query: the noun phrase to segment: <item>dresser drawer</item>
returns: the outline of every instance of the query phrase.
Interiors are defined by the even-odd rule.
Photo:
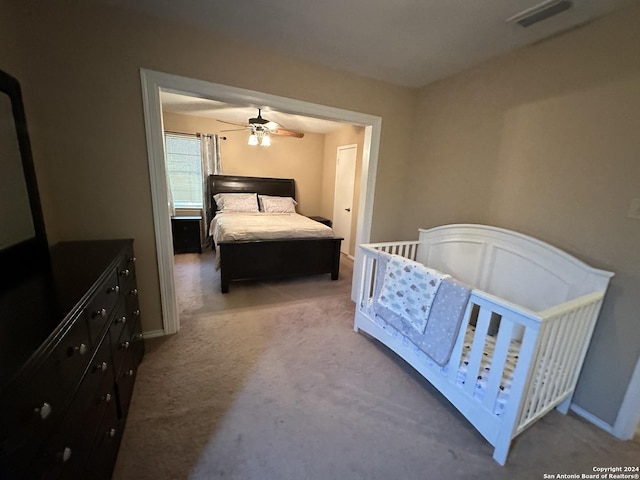
[[[114,375],[112,367],[109,336],[106,335],[91,361],[69,407],[57,428],[55,435],[47,442],[47,446],[41,455],[43,479],[49,479],[80,478],[90,452],[90,448],[105,410],[109,404],[115,403],[116,399],[114,389]]]
[[[128,250],[119,263],[117,269],[118,280],[121,287],[121,292],[125,294],[135,287],[136,284],[135,265],[136,260],[131,250]]]
[[[127,290],[124,290],[123,293],[125,301],[127,313],[132,316],[139,317],[140,313],[139,308],[139,300],[138,295],[139,295],[137,287],[134,284],[133,287]]]
[[[2,401],[3,408],[0,412],[0,478],[7,478],[16,479],[23,478],[23,472],[28,471],[43,443],[47,439],[62,416],[64,409],[65,395],[60,388],[61,380],[56,362],[49,359],[38,369],[38,373],[32,377],[23,379]]]
[[[130,351],[134,358],[136,365],[139,365],[142,361],[145,352],[144,341],[144,336],[141,329],[141,322],[139,318],[136,319],[129,325],[130,329],[130,338],[131,346]]]
[[[92,403],[97,392],[113,385],[115,378],[109,335],[105,335],[104,339],[86,371],[79,389],[75,396],[75,407],[84,410],[88,408],[88,405]]]
[[[92,392],[82,389],[78,394],[90,396],[90,401],[83,406],[78,405],[74,402],[55,434],[47,443],[45,450],[41,456],[42,462],[40,469],[42,473],[41,480],[48,480],[77,479],[81,478],[89,457],[92,445],[98,433],[101,420],[109,407],[115,409],[115,398],[113,383],[109,382],[109,386]]]
[[[62,380],[60,387],[68,390],[74,388],[90,359],[92,352],[92,345],[84,312],[82,312],[71,324],[61,340],[55,348],[52,357],[59,367]]]
[[[123,419],[119,421],[115,405],[111,404],[107,408],[97,430],[86,467],[85,478],[93,480],[107,480],[111,479],[111,475],[114,467],[125,423]]]
[[[121,301],[116,307],[115,314],[111,322],[109,329],[109,336],[115,345],[115,339],[119,339],[122,335],[123,337],[123,332],[128,332],[128,325],[132,323],[136,320],[132,316],[127,314],[125,307],[125,303]],[[125,333],[124,335],[129,335]]]
[[[122,370],[116,379],[116,393],[118,397],[119,417],[123,419],[127,416],[130,404],[138,368],[138,363],[133,352],[129,352],[125,359]]]
[[[132,344],[128,329],[118,330],[110,329],[110,336],[112,344],[112,353],[114,365],[114,370],[116,378],[117,378],[122,368],[126,358],[133,345]]]
[[[97,344],[97,341],[107,324],[107,322],[120,296],[120,286],[118,282],[117,270],[113,270],[105,281],[100,284],[93,298],[88,304],[86,310],[86,315],[89,327],[90,336],[93,344]]]

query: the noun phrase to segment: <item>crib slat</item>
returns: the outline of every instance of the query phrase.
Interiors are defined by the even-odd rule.
[[[567,348],[565,340],[568,322],[563,322],[561,318],[557,318],[554,323],[556,324],[556,334],[554,340],[554,344],[551,350],[547,369],[544,373],[544,378],[545,386],[543,394],[541,398],[541,408],[545,408],[553,401],[557,385],[560,380],[559,375],[562,370],[562,365],[559,360],[562,350]]]
[[[467,371],[464,388],[468,395],[472,397],[474,391],[481,362],[484,352],[484,347],[489,324],[492,312],[487,306],[480,306],[477,323],[470,354],[469,363],[467,367]]]
[[[562,389],[566,391],[570,389],[572,384],[573,374],[579,353],[580,347],[584,340],[583,340],[586,327],[585,322],[585,307],[580,307],[571,313],[571,318],[566,319],[570,324],[570,333],[571,337],[567,343],[567,353],[565,363],[565,371],[562,380]]]
[[[555,324],[552,323],[545,325],[546,340],[540,344],[540,358],[537,364],[538,368],[533,371],[533,379],[532,377],[534,391],[527,419],[533,419],[536,415],[542,398],[544,394],[545,386],[544,378],[549,359],[550,351],[553,345],[554,329]]]
[[[555,387],[553,388],[552,398],[557,398],[565,393],[570,370],[571,366],[568,360],[573,349],[572,343],[577,342],[576,329],[576,324],[578,317],[578,311],[574,310],[564,314],[556,320],[560,322],[564,325],[562,347],[558,361],[559,366],[556,375]]]
[[[535,406],[539,393],[539,382],[536,380],[539,373],[539,368],[536,367],[542,362],[545,354],[545,350],[550,334],[550,329],[544,323],[538,334],[538,346],[535,351],[532,360],[532,369],[529,383],[525,392],[527,403],[522,410],[518,423],[518,425],[525,425],[535,414]],[[522,354],[520,354],[520,359],[522,358]]]
[[[528,417],[528,411],[531,404],[532,387],[534,383],[534,378],[535,372],[530,370],[531,364],[535,365],[536,358],[539,358],[539,354],[540,336],[542,332],[534,327],[525,328],[519,353],[518,363],[514,372],[514,376],[508,403],[507,403],[503,417],[505,422],[515,426],[510,435],[518,434],[527,425],[524,419]],[[507,438],[503,438],[502,441],[506,442]],[[517,417],[518,421],[514,422]]]
[[[372,277],[373,273],[373,257],[368,255],[364,255],[363,262],[364,260],[364,268],[362,269],[361,286],[360,293],[359,304],[361,308],[366,308],[369,299],[371,295],[373,279]]]
[[[576,335],[575,335],[577,344],[572,349],[570,360],[567,362],[569,370],[568,369],[569,374],[567,380],[567,389],[571,389],[576,384],[578,373],[577,366],[586,352],[587,344],[585,340],[594,317],[594,311],[597,307],[593,304],[583,308],[577,321]]]
[[[508,353],[509,348],[513,333],[514,323],[503,316],[499,327],[497,340],[490,366],[488,380],[483,401],[483,404],[488,410],[493,412],[496,400],[499,394],[499,389]]]
[[[468,325],[473,307],[473,304],[470,300],[467,304],[463,319],[459,331],[457,340],[452,351],[448,365],[449,365],[447,374],[450,384],[456,384],[456,382],[458,371],[462,358],[462,352],[464,347],[465,335]]]
[[[553,368],[552,361],[552,354],[558,342],[558,336],[559,322],[553,322],[545,326],[548,331],[547,339],[545,343],[540,345],[543,350],[539,367],[534,373],[535,390],[536,392],[531,405],[531,409],[529,413],[529,418],[534,418],[540,410],[545,407],[544,400],[547,396],[550,385],[549,379],[554,375],[548,371]]]

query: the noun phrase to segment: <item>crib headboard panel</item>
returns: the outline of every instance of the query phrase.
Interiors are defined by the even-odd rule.
[[[605,290],[613,273],[595,269],[574,257],[546,243],[523,234],[491,226],[468,224],[456,224],[419,231],[420,246],[416,260],[430,267],[449,274],[481,290],[535,311],[539,311],[589,293]]]

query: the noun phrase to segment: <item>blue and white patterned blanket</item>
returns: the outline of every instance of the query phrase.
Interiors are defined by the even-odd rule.
[[[460,328],[471,292],[469,287],[456,280],[449,277],[443,278],[439,287],[436,292],[429,310],[429,315],[425,318],[426,324],[423,333],[411,326],[403,314],[387,308],[381,300],[388,264],[395,257],[380,251],[376,271],[376,284],[374,289],[373,304],[374,315],[382,319],[394,327],[429,357],[440,366],[444,366],[448,362]]]
[[[433,302],[442,280],[449,276],[437,271],[426,267],[419,263],[397,255],[390,255],[387,261],[382,287],[378,301],[383,306],[401,317],[418,332],[422,334],[425,330]]]

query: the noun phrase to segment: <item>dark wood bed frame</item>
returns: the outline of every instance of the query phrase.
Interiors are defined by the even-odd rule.
[[[222,293],[228,293],[230,281],[243,280],[270,279],[281,277],[330,273],[332,281],[339,278],[340,250],[342,238],[331,237],[329,238],[307,238],[247,241],[224,241],[217,244],[218,251],[215,253],[220,256],[221,288]],[[256,193],[264,195],[295,197],[295,180],[289,179],[219,175],[210,175],[207,184],[207,229],[217,209],[212,197],[217,193]]]

